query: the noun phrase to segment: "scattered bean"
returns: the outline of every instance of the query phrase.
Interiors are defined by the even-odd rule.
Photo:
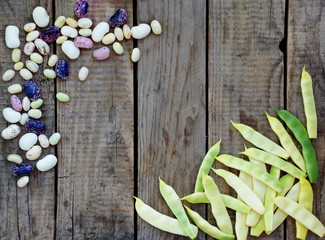
[[[22,163],[23,160],[21,156],[17,154],[10,154],[7,156],[7,160],[10,162],[18,163]]]
[[[32,101],[36,100],[42,97],[42,92],[40,87],[34,81],[30,80],[28,81],[26,81],[23,86],[24,90],[25,91],[28,98]]]
[[[8,92],[11,94],[13,94],[20,93],[22,90],[22,86],[19,84],[12,84],[14,85],[10,85],[8,88]]]
[[[69,18],[66,19],[66,24],[71,27],[73,28],[77,28],[78,26],[78,22],[74,19],[69,17]]]
[[[57,145],[61,138],[61,137],[60,133],[54,133],[54,135],[53,133],[49,139],[49,143],[52,145]]]
[[[38,140],[42,148],[48,148],[50,144],[49,145],[49,141],[46,135],[42,134],[41,133],[38,137]]]
[[[114,42],[113,47],[114,52],[119,55],[121,55],[123,52],[124,51],[122,45],[118,42]]]
[[[45,134],[46,130],[46,124],[45,126],[44,122],[30,118],[30,119],[27,120],[25,124],[25,127],[27,131],[38,135],[41,134]]]
[[[35,48],[35,44],[32,42],[27,42],[24,47],[24,53],[29,56],[33,53]]]
[[[32,174],[33,170],[33,168],[31,164],[27,163],[19,163],[17,164],[16,164],[12,171],[14,176],[19,176],[17,177],[23,176],[27,176]]]
[[[19,31],[18,27],[11,25],[10,25],[6,27],[5,34],[5,38],[6,46],[11,49],[18,48],[20,45],[19,35]]]
[[[113,33],[110,33],[106,34],[102,40],[102,43],[106,45],[111,44],[115,41],[116,38],[114,34]]]
[[[112,27],[117,27],[121,26],[125,24],[127,20],[127,12],[123,9],[118,9],[110,19],[109,21],[109,25]]]
[[[86,80],[89,73],[89,71],[87,67],[84,67],[80,68],[78,75],[79,80],[81,81],[85,81]]]
[[[66,19],[66,17],[64,16],[59,16],[56,20],[54,24],[57,28],[62,28],[64,26]]]
[[[27,42],[31,42],[35,40],[39,37],[40,33],[39,31],[35,30],[27,34],[26,39]]]
[[[56,63],[55,70],[57,77],[63,80],[67,79],[69,75],[69,65],[67,61],[63,59],[61,59]]]
[[[74,39],[74,45],[79,48],[91,49],[93,46],[94,45],[92,40],[90,38],[86,37],[79,36]]]
[[[31,60],[27,60],[26,63],[26,67],[33,73],[34,73],[38,72],[39,68],[38,64]]]
[[[19,135],[21,131],[20,127],[19,126],[15,124],[12,124],[7,127],[8,128],[3,129],[1,134],[2,138],[8,140],[13,139],[18,136],[19,136]]]
[[[24,68],[20,70],[19,73],[22,78],[26,80],[28,80],[32,79],[33,75],[27,68]]]
[[[75,15],[79,18],[85,17],[88,13],[88,7],[89,5],[87,0],[77,0],[75,6]]]
[[[79,57],[80,53],[80,52],[79,48],[75,46],[74,42],[73,42],[69,40],[68,40],[64,42],[61,47],[62,50],[66,55],[67,56],[71,59],[77,59]]]
[[[157,35],[160,35],[162,31],[161,25],[157,20],[153,20],[150,25],[151,25],[152,32]]]
[[[151,30],[150,26],[147,24],[140,24],[137,26],[135,26],[131,28],[131,33],[133,38],[136,39],[142,39],[149,35],[149,34]]]
[[[40,156],[42,152],[42,148],[38,145],[33,146],[30,150],[29,149],[26,153],[26,157],[27,159],[32,161],[38,159]]]
[[[140,52],[139,48],[134,48],[132,51],[131,56],[131,60],[134,62],[138,62],[140,58]]]
[[[48,66],[53,67],[54,67],[58,60],[58,56],[54,54],[49,58],[48,62]]]
[[[126,24],[124,24],[123,27],[123,34],[125,38],[126,39],[130,39],[131,37],[131,31],[130,27]]]
[[[19,122],[19,121],[21,117],[21,113],[20,113],[9,107],[3,109],[3,116],[6,121],[10,123],[15,123]]]
[[[35,22],[37,26],[42,27],[46,27],[49,23],[49,16],[44,8],[40,6],[39,6],[34,9],[32,14],[34,22]]]
[[[87,29],[91,27],[92,25],[92,20],[88,18],[80,18],[78,21],[78,26],[83,29]]]
[[[14,110],[19,112],[22,111],[22,104],[19,98],[15,95],[11,95],[10,100],[12,107]]]
[[[27,151],[30,149],[36,144],[37,140],[37,135],[34,133],[27,133],[23,135],[19,140],[19,146],[22,150]]]
[[[45,42],[49,44],[55,42],[60,36],[60,29],[58,27],[52,26],[50,27],[45,29],[40,32],[40,38],[45,41]]]
[[[30,55],[30,59],[34,62],[38,64],[42,64],[43,62],[43,57],[38,53],[33,53]]]
[[[14,70],[18,71],[22,69],[24,67],[24,63],[22,62],[18,62],[14,64]]]
[[[15,74],[15,71],[10,69],[6,71],[2,76],[2,80],[7,82],[8,81],[9,81],[14,78]]]
[[[48,55],[50,52],[50,48],[48,44],[44,41],[41,39],[36,39],[34,43],[35,43],[35,45],[39,52],[43,55]]]
[[[14,49],[12,52],[12,61],[15,63],[19,62],[21,57],[21,50],[19,49]]]
[[[92,30],[90,29],[80,29],[79,32],[80,35],[83,36],[87,37],[92,35]]]
[[[60,45],[61,44],[66,41],[67,41],[68,37],[66,36],[60,36],[56,41],[56,43]]]
[[[115,35],[117,40],[120,41],[122,41],[124,38],[122,29],[119,27],[115,27],[114,31],[114,35]]]
[[[94,51],[93,53],[93,57],[97,60],[103,60],[108,58],[110,54],[110,52],[109,48],[105,47],[101,47],[103,48],[100,48]]]
[[[69,26],[63,26],[61,29],[61,34],[68,37],[73,38],[77,37],[78,33],[78,31],[76,29]]]
[[[26,121],[30,118],[29,117],[27,113],[23,113],[21,116],[21,118],[19,122],[21,125],[25,125]]]
[[[56,94],[56,98],[61,102],[68,102],[69,100],[69,96],[66,94],[62,92],[60,92]]]
[[[40,119],[42,116],[42,112],[38,109],[30,109],[28,112],[29,117],[33,118],[34,119]]]
[[[24,29],[26,32],[30,32],[35,30],[36,28],[36,24],[31,22],[32,23],[28,23],[24,25]]]
[[[17,182],[17,186],[20,188],[22,188],[26,186],[29,182],[29,176],[24,176],[20,178],[19,178]]]
[[[56,74],[54,70],[50,69],[44,69],[44,72],[43,72],[45,76],[46,77],[50,79],[54,79],[56,76]]]
[[[94,42],[98,42],[102,41],[103,38],[105,34],[109,32],[110,27],[107,22],[101,22],[99,23],[98,23],[94,29],[93,29],[91,37]]]
[[[23,110],[27,112],[28,111],[29,111],[31,103],[30,104],[30,99],[26,96],[25,96],[22,101],[22,104]]]
[[[31,102],[31,108],[36,109],[40,108],[43,104],[43,99],[38,99],[36,100]]]

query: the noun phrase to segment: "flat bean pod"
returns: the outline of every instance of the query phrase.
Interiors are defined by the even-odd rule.
[[[262,203],[253,191],[238,177],[234,174],[225,170],[221,169],[217,169],[217,170],[212,168],[213,171],[218,175],[224,179],[230,187],[232,187],[246,204],[261,215],[264,214],[265,209]]]
[[[188,214],[195,224],[204,232],[213,237],[217,239],[226,240],[232,240],[235,238],[234,235],[230,235],[221,231],[216,227],[212,225],[203,218],[196,212],[184,205],[185,209],[186,209]]]
[[[289,154],[280,146],[252,128],[244,124],[238,124],[231,122],[233,125],[241,134],[245,139],[255,145],[255,146],[264,150],[280,157],[287,159],[289,158]]]
[[[198,172],[195,184],[195,188],[194,192],[203,192],[202,177],[202,172],[206,173],[204,174],[209,174],[210,169],[215,160],[215,157],[219,154],[220,150],[220,146],[221,140],[219,140],[216,144],[211,147],[205,156],[202,162]]]
[[[325,235],[325,227],[320,221],[317,217],[296,202],[291,200],[291,199],[284,197],[277,197],[273,200],[276,205],[290,216],[294,218],[294,219],[302,224],[320,237],[324,237]]]
[[[279,193],[278,192],[277,196],[285,196],[287,193],[292,187],[294,183],[295,179],[292,175],[288,174],[287,174],[283,176],[279,179],[279,180],[282,186],[283,186],[283,190]]]
[[[136,197],[135,198],[136,200],[135,204],[135,208],[139,216],[145,221],[151,225],[159,229],[170,233],[184,236],[188,236],[181,226],[176,218],[173,218],[168,216],[161,213],[160,213],[146,204],[140,199]],[[195,226],[191,224],[193,231],[197,234],[198,230],[199,229]]]
[[[306,167],[307,172],[309,180],[312,183],[316,183],[318,179],[318,167],[315,150],[314,149],[307,132],[305,128],[298,118],[297,118],[286,110],[276,110],[276,111],[278,115],[286,124],[302,147],[302,153],[305,161]]]
[[[305,65],[304,67],[301,76],[301,89],[304,107],[307,125],[307,131],[310,139],[311,138],[317,138],[317,117],[315,103],[313,91],[312,79],[310,75],[306,70],[305,72]]]
[[[283,148],[289,153],[290,157],[293,161],[302,171],[306,172],[306,169],[305,162],[301,154],[297,148],[295,144],[286,130],[280,121],[276,118],[271,116],[266,112],[265,112],[270,125],[273,131],[278,137]]]
[[[267,164],[274,166],[285,172],[286,172],[299,179],[301,175],[302,176],[305,176],[305,173],[296,167],[292,164],[270,153],[254,148],[249,148],[247,149],[240,154],[242,154],[246,155],[255,159],[266,163]],[[281,190],[276,192],[280,192],[282,190],[281,186]]]
[[[250,234],[253,236],[258,237],[262,234],[265,229],[265,226],[264,217],[261,217],[255,226],[251,228]]]
[[[231,156],[231,155],[224,154],[217,157],[215,158],[222,163],[227,166],[238,170],[243,171],[256,178],[260,180],[268,186],[269,186],[275,190],[275,191],[280,192],[282,189],[280,182],[273,177],[268,173],[259,167],[249,162],[236,157]],[[250,155],[249,157],[255,158],[255,159],[259,160],[254,156]],[[245,152],[249,150],[248,148]]]
[[[193,239],[197,236],[197,232],[194,231],[186,214],[179,197],[175,191],[172,187],[168,185],[159,178],[159,186],[160,192],[169,207],[178,220],[180,224],[188,236],[192,239]]]

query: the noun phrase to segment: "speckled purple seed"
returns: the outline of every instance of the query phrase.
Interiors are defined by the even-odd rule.
[[[40,38],[45,41],[45,42],[49,44],[52,43],[57,40],[60,36],[60,29],[54,26],[52,26],[50,27],[45,29],[40,32]]]
[[[42,93],[41,89],[34,81],[30,80],[24,83],[23,88],[26,93],[27,97],[32,101],[36,100],[42,97]]]
[[[33,170],[33,168],[31,164],[27,163],[18,163],[20,164],[16,164],[12,171],[14,176],[18,176],[19,177],[24,176],[28,176],[32,174]]]
[[[66,80],[68,78],[69,74],[69,66],[68,62],[64,59],[60,59],[56,64],[55,68],[56,76],[61,79],[64,80]]]
[[[75,46],[79,48],[91,49],[93,46],[94,45],[92,40],[90,38],[81,36],[79,36],[75,38],[74,41]]]
[[[46,130],[46,126],[44,122],[30,118],[26,121],[25,126],[26,130],[29,132],[34,133],[38,135],[43,134],[45,134]]]
[[[87,0],[77,0],[75,6],[75,15],[79,18],[85,17],[88,13],[88,8],[89,4],[88,4]]]
[[[22,111],[22,103],[20,99],[15,95],[13,95],[10,97],[10,101],[13,109],[19,112]]]
[[[127,20],[127,14],[126,10],[122,9],[118,9],[110,19],[109,21],[109,25],[112,27],[117,27],[121,26],[125,24]]]

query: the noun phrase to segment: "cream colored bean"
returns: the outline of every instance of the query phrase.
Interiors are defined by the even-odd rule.
[[[124,38],[122,29],[118,27],[115,27],[114,32],[114,34],[116,38],[118,41],[122,41]]]
[[[80,18],[78,21],[78,26],[83,29],[89,29],[92,25],[92,20],[88,18]]]
[[[33,147],[26,152],[26,157],[27,159],[32,161],[37,160],[40,156],[42,152],[42,150],[41,146],[37,145],[34,145]]]
[[[125,39],[130,39],[131,37],[131,31],[130,27],[126,24],[124,24],[123,27],[123,34]]]
[[[50,48],[48,44],[44,41],[41,39],[36,39],[34,43],[35,43],[35,45],[39,52],[43,55],[48,55],[50,52]]]
[[[161,34],[162,32],[161,23],[160,25],[159,21],[155,20],[153,20],[150,25],[151,25],[152,32],[157,35]]]
[[[22,163],[23,160],[21,156],[17,154],[10,154],[7,156],[7,160],[10,162],[18,163]]]
[[[102,40],[102,43],[106,45],[111,44],[116,40],[116,38],[114,34],[113,33],[110,33],[106,34]]]
[[[30,149],[36,144],[37,140],[37,135],[33,133],[27,133],[25,134],[21,137],[20,138],[18,143],[20,148],[25,151],[28,151]]]
[[[32,74],[27,68],[24,68],[20,70],[19,73],[21,77],[25,80],[28,80],[32,79],[33,75]]]
[[[52,146],[58,144],[59,140],[60,142],[61,137],[60,133],[56,133],[52,134],[53,135],[49,138],[49,142]]]
[[[8,87],[8,91],[10,94],[14,94],[22,92],[22,86],[19,84],[14,84]]]
[[[43,99],[38,99],[36,100],[31,102],[31,108],[36,109],[40,108],[43,104]]]
[[[10,125],[6,128],[2,130],[1,134],[2,138],[8,140],[13,139],[18,136],[19,136],[19,135],[21,131],[20,127],[16,124],[12,124]]]
[[[12,57],[11,57],[13,62],[16,63],[20,61],[21,57],[21,50],[19,49],[14,49],[12,52]]]
[[[50,69],[45,69],[44,72],[45,77],[49,78],[50,79],[54,79],[56,76],[56,74],[54,70]]]
[[[124,51],[122,46],[119,42],[115,42],[113,45],[113,50],[114,50],[116,54],[121,55],[123,52]]]
[[[66,36],[60,36],[56,41],[57,44],[61,44],[66,41],[67,41],[68,37]]]
[[[45,157],[37,162],[36,166],[38,170],[43,172],[47,171],[51,169],[57,164],[57,160],[56,156],[55,156],[51,154],[46,156]]]
[[[32,14],[34,22],[35,22],[37,26],[42,27],[46,27],[49,23],[49,16],[46,11],[45,8],[39,6],[34,9]]]
[[[131,33],[133,38],[138,39],[142,39],[149,35],[149,34],[151,30],[150,26],[147,24],[138,24],[140,25],[131,28]]]
[[[77,37],[78,33],[78,31],[76,29],[69,26],[63,26],[61,29],[61,34],[68,37],[73,38]]]
[[[93,41],[95,42],[99,42],[102,41],[103,38],[105,34],[109,32],[110,27],[108,23],[106,22],[102,22],[98,23],[94,29],[93,28],[92,36],[91,36]]]
[[[11,49],[18,48],[20,45],[19,35],[19,31],[18,27],[11,25],[10,25],[6,27],[5,32],[5,38],[6,46]]]
[[[15,71],[10,69],[6,71],[2,76],[2,80],[7,82],[8,81],[9,81],[14,78],[15,74]]]
[[[42,116],[42,112],[38,109],[30,109],[28,112],[29,117],[36,119],[40,119]]]
[[[92,35],[92,30],[90,29],[80,29],[79,32],[80,35],[83,36],[87,37]]]
[[[14,64],[14,70],[18,71],[22,69],[24,67],[24,63],[22,62],[18,62]]]
[[[58,60],[58,56],[54,54],[49,58],[48,62],[48,66],[53,67],[54,67]]]
[[[42,64],[43,62],[43,57],[38,53],[33,53],[30,55],[30,59],[34,62],[38,64]]]
[[[26,32],[30,32],[35,30],[36,28],[36,24],[34,23],[28,23],[24,25],[24,29]]]
[[[64,25],[66,21],[66,17],[64,16],[59,16],[56,20],[54,24],[57,28],[62,28]]]
[[[131,60],[134,62],[138,62],[140,58],[140,52],[139,48],[134,48],[132,51],[131,56]]]
[[[78,26],[78,22],[74,19],[70,17],[66,19],[66,24],[69,26],[73,28],[77,28]]]
[[[67,41],[66,41],[62,44],[61,48],[64,53],[71,59],[76,59],[78,58],[80,54],[80,49],[75,46],[74,42],[73,42],[69,40]]]
[[[38,64],[31,60],[27,60],[26,63],[26,67],[33,73],[34,73],[38,72],[39,68]]]
[[[79,70],[78,77],[80,81],[84,81],[86,80],[89,73],[89,71],[87,67],[83,67]]]
[[[26,39],[27,42],[31,42],[35,40],[39,37],[40,33],[39,31],[35,30],[27,34]]]
[[[66,94],[62,92],[60,92],[56,94],[56,98],[61,102],[68,102],[69,100],[69,96]]]
[[[34,52],[35,46],[34,42],[27,42],[24,47],[24,53],[29,56]]]
[[[38,140],[42,148],[48,148],[50,144],[49,145],[49,141],[46,135],[42,134],[41,133],[38,137]]]
[[[23,110],[27,112],[29,111],[31,103],[29,98],[26,96],[25,96],[22,101]]]
[[[29,176],[24,176],[20,178],[17,180],[17,185],[19,188],[23,188],[23,187],[27,186],[27,185],[29,182]]]
[[[23,113],[21,116],[19,123],[22,125],[25,125],[26,121],[30,118],[29,117],[27,113]]]

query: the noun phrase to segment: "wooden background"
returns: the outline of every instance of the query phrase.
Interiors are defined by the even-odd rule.
[[[243,140],[230,124],[229,120],[248,124],[275,140],[264,114],[264,109],[274,115],[272,107],[289,109],[305,123],[300,88],[300,74],[304,64],[312,76],[318,114],[318,139],[313,141],[317,153],[320,172],[319,182],[314,185],[314,212],[325,224],[325,191],[324,187],[325,161],[325,113],[324,94],[325,28],[324,1],[282,0],[133,0],[90,0],[89,16],[94,22],[105,21],[119,8],[127,9],[129,17],[127,23],[131,26],[156,19],[163,25],[163,35],[157,36],[152,34],[143,40],[131,40],[122,42],[125,51],[121,57],[112,52],[110,59],[100,62],[92,60],[91,50],[83,50],[78,61],[70,61],[70,78],[66,81],[45,79],[42,75],[44,65],[33,78],[41,85],[44,94],[43,119],[48,127],[47,136],[58,130],[63,138],[56,148],[47,149],[43,154],[56,153],[59,160],[56,168],[46,173],[34,172],[27,187],[22,189],[16,188],[16,181],[11,172],[13,164],[6,160],[7,154],[16,152],[24,155],[17,145],[18,139],[7,141],[0,140],[0,239],[186,239],[156,230],[137,217],[134,211],[133,195],[138,196],[160,212],[172,215],[158,191],[158,176],[174,187],[180,196],[192,193],[198,168],[207,149],[222,137],[222,153],[235,154],[243,149]],[[0,10],[0,74],[13,67],[10,50],[6,48],[4,38],[5,27],[10,24],[20,27],[21,50],[25,41],[24,24],[32,20],[32,10],[39,5],[45,7],[50,15],[52,24],[59,15],[74,16],[74,0],[2,0]],[[295,222],[290,219],[268,238],[265,234],[260,239],[295,239]],[[13,81],[0,83],[0,109],[9,106],[8,84],[24,82],[17,74]],[[138,65],[130,62],[130,52],[135,45],[139,47],[142,55]],[[91,72],[85,82],[77,81],[77,73],[81,66],[87,66]],[[68,92],[72,100],[66,104],[56,102],[55,95],[58,91]],[[206,206],[191,206],[214,223]],[[213,175],[223,193],[233,193],[222,180]],[[51,50],[64,58],[59,45]],[[7,124],[1,116],[0,121],[1,129],[5,128]],[[313,234],[309,233],[306,239],[319,239]],[[210,239],[205,235],[200,233],[197,239]],[[230,210],[230,214],[234,221],[234,212]]]

